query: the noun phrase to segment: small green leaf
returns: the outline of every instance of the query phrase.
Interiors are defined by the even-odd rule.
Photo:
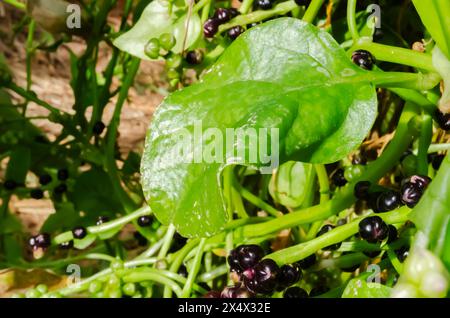
[[[354,65],[343,50],[330,35],[310,24],[291,18],[280,18],[252,28],[237,38],[229,47],[199,83],[175,92],[168,96],[155,113],[147,138],[141,166],[142,182],[145,196],[158,219],[164,224],[173,223],[181,235],[189,237],[213,235],[223,228],[228,219],[222,198],[220,173],[227,164],[237,163],[258,168],[274,168],[280,163],[290,160],[315,163],[330,163],[341,159],[359,145],[369,131],[376,116],[376,96],[374,87],[367,78],[369,73]],[[238,141],[226,136],[229,128],[235,133],[253,131],[257,136],[246,141]],[[255,154],[261,147],[260,140],[267,141],[267,157]]]
[[[153,38],[157,38],[164,33],[172,34],[175,38],[175,46],[171,49],[175,53],[181,53],[183,47],[183,43],[186,31],[186,23],[187,13],[186,8],[177,6],[176,4],[172,3],[169,9],[169,2],[160,0],[154,0],[146,7],[137,23],[133,27],[133,28],[116,39],[114,43],[119,49],[142,59],[150,60],[144,52],[145,45]],[[197,13],[193,13],[189,21],[188,32],[186,38],[185,45],[185,49],[189,49],[200,37],[202,30],[200,18]]]
[[[381,284],[377,283],[367,283],[364,279],[356,278],[351,280],[347,285],[342,295],[342,298],[387,298],[390,296],[391,288]]]
[[[79,213],[75,209],[71,202],[62,202],[64,203],[55,204],[55,213],[51,214],[46,220],[41,229],[42,232],[55,233],[53,232],[69,230],[76,224],[79,224],[81,220]]]
[[[278,203],[290,208],[295,208],[300,206],[304,201],[306,193],[308,193],[308,181],[313,169],[313,165],[305,163],[292,161],[288,161],[280,166],[273,174],[269,184],[269,191],[273,199]]]
[[[13,151],[9,159],[9,160],[6,172],[6,180],[13,180],[19,184],[24,184],[27,173],[30,167],[31,160],[31,156],[30,149],[24,147],[20,147]]]

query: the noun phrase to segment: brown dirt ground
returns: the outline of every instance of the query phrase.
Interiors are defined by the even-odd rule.
[[[164,66],[160,63],[144,61],[141,65],[134,85],[130,90],[128,99],[122,111],[118,142],[121,153],[125,154],[132,150],[140,151],[142,148],[146,130],[156,106],[161,102],[165,88],[163,77]],[[50,53],[37,50],[32,60],[32,89],[38,97],[56,107],[72,113],[74,98],[69,82],[71,77],[68,48],[79,55],[86,48],[82,39],[74,37],[72,42],[59,47],[57,51]],[[13,35],[13,25],[22,18],[23,13],[0,2],[0,51],[4,54],[13,73],[15,82],[22,87],[26,86],[25,48],[26,32]],[[28,229],[32,232],[36,231],[48,215],[54,211],[50,200],[13,200],[11,204],[12,210],[19,215]],[[59,134],[61,127],[44,119],[37,119],[32,122],[38,127],[52,140]],[[97,71],[101,72],[108,62],[111,54],[110,48],[106,44],[101,46]],[[42,116],[48,114],[47,110],[33,103],[29,103],[27,116]],[[108,123],[113,113],[115,98],[106,107],[103,116],[103,122]],[[110,15],[109,22],[113,25],[118,25],[120,21],[120,12],[116,11]],[[16,96],[12,96],[17,101],[21,99]],[[120,84],[115,82],[116,87]]]

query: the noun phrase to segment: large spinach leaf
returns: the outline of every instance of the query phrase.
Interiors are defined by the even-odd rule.
[[[141,168],[144,193],[154,213],[163,224],[173,223],[183,236],[209,236],[222,229],[228,219],[221,192],[221,182],[220,173],[225,165],[236,162],[235,151],[244,151],[245,155],[238,158],[240,163],[257,167],[264,166],[264,161],[250,162],[250,154],[259,145],[251,142],[242,143],[231,140],[232,149],[214,147],[215,141],[226,138],[226,128],[267,129],[268,148],[273,156],[279,150],[279,163],[289,160],[319,163],[327,163],[341,159],[359,144],[371,127],[376,115],[376,96],[374,86],[366,80],[367,72],[355,66],[330,35],[307,23],[291,18],[280,18],[250,29],[233,42],[199,83],[170,94],[157,110],[147,137]],[[211,163],[190,161],[203,148],[207,153],[223,157]],[[208,135],[202,141],[193,133],[200,120],[202,132]],[[192,139],[180,137],[187,132],[194,135]],[[211,133],[206,128],[214,128],[222,134]]]

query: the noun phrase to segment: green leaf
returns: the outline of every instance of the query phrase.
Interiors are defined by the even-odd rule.
[[[423,195],[419,202],[414,208],[411,214],[411,219],[417,227],[420,230],[428,237],[429,243],[428,248],[438,256],[448,255],[448,249],[450,246],[450,235],[447,235],[450,231],[450,156],[448,153],[442,163],[435,177]],[[450,263],[446,263],[447,266],[450,270]]]
[[[30,149],[22,147],[20,147],[13,151],[9,159],[9,160],[6,172],[6,180],[13,180],[19,184],[24,184],[26,176],[30,166],[31,160],[31,156]]]
[[[161,0],[154,0],[146,7],[139,20],[132,29],[120,36],[114,41],[114,45],[123,51],[142,59],[149,60],[144,52],[144,48],[150,39],[157,38],[164,33],[172,33],[176,40],[176,44],[172,49],[173,52],[178,53],[182,52],[184,38],[186,31],[185,25],[186,25],[187,12],[186,8],[178,6],[174,4],[169,9],[169,2]],[[185,49],[190,48],[200,37],[202,30],[201,22],[197,13],[193,13],[189,21],[188,31],[185,44]]]
[[[390,296],[391,288],[381,284],[377,283],[367,283],[364,279],[358,278],[350,280],[345,289],[342,295],[342,298],[387,298]]]
[[[199,83],[170,94],[157,110],[148,134],[141,167],[142,182],[145,196],[158,219],[164,224],[173,223],[181,235],[189,237],[213,235],[223,228],[229,218],[222,199],[220,173],[227,164],[242,164],[255,167],[274,168],[280,163],[290,160],[318,163],[330,163],[342,158],[359,145],[369,131],[376,116],[376,96],[374,86],[365,79],[368,72],[355,66],[331,36],[310,24],[291,18],[280,18],[250,29],[233,42]],[[254,132],[257,136],[246,141],[226,137],[226,128],[233,128],[235,132]],[[252,159],[256,152],[261,152],[262,141],[267,141],[268,161],[259,153]],[[210,135],[201,141],[202,133]],[[200,162],[194,164],[193,157]]]
[[[63,202],[55,205],[55,213],[51,214],[46,220],[41,229],[42,232],[46,232],[53,233],[58,231],[71,230],[74,225],[80,224],[81,218],[79,212],[75,210],[74,205],[70,202]]]
[[[421,19],[427,30],[448,59],[450,59],[450,1],[446,0],[431,0],[427,1],[421,0],[413,0],[413,4],[418,12]]]
[[[78,176],[75,183],[73,192],[70,194],[77,210],[86,212],[85,223],[94,221],[98,215],[109,216],[114,217],[116,213],[121,212],[121,204],[117,197],[110,195],[114,192],[113,187],[107,173],[102,170],[94,168],[86,172],[85,172]]]
[[[0,234],[20,233],[22,229],[22,225],[21,221],[17,218],[17,216],[8,212],[7,212],[5,216],[6,217],[3,217],[0,223]]]
[[[310,164],[292,161],[288,161],[280,166],[273,174],[269,184],[269,191],[274,201],[290,208],[294,208],[298,207],[302,204],[309,189],[309,178],[313,170],[313,166]]]

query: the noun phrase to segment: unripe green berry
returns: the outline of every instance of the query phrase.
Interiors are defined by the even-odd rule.
[[[119,260],[114,260],[113,262],[112,260],[110,267],[114,270],[120,270],[124,268],[124,266],[123,261]]]
[[[344,172],[344,178],[348,181],[354,180],[355,179],[362,175],[362,174],[364,171],[364,166],[357,164],[355,165],[353,165],[346,168]]]
[[[40,284],[36,286],[36,290],[40,293],[43,294],[47,293],[48,289],[48,287],[44,284]]]
[[[154,38],[153,38],[145,45],[144,52],[150,59],[157,59],[160,55],[160,44],[158,39]]]
[[[160,35],[159,40],[160,45],[164,50],[169,51],[175,46],[176,40],[174,36],[172,34],[168,33],[164,33]]]
[[[136,292],[136,285],[133,283],[126,283],[122,288],[123,294],[124,294],[128,296],[133,296]]]
[[[169,80],[178,79],[180,78],[180,76],[179,72],[175,69],[169,69],[167,73],[167,76]]]
[[[97,293],[102,290],[103,284],[99,281],[93,281],[89,286],[89,292],[93,294]]]
[[[175,69],[177,68],[181,65],[182,61],[182,59],[181,55],[177,54],[170,54],[166,59],[166,66],[169,68]]]

